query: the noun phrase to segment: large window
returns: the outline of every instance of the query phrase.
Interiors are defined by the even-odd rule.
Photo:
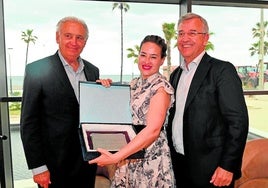
[[[128,11],[122,14],[123,21],[121,26],[121,19],[120,10],[117,6],[113,11],[114,2],[104,1],[49,0],[45,1],[29,0],[25,1],[19,0],[4,0],[5,34],[8,87],[9,96],[21,96],[22,92],[22,84],[26,59],[28,64],[40,58],[56,53],[57,45],[55,39],[55,31],[58,20],[66,16],[75,16],[83,19],[88,24],[89,30],[89,38],[86,46],[82,54],[83,58],[91,62],[100,68],[101,77],[105,78],[109,77],[116,81],[120,81],[121,67],[121,63],[123,63],[123,81],[128,82],[135,76],[139,74],[139,72],[133,58],[128,58],[128,48],[135,49],[135,45],[139,45],[141,41],[146,35],[153,34],[165,37],[162,28],[162,24],[167,23],[174,23],[176,29],[179,16],[179,5],[171,4],[127,3],[129,7]],[[252,28],[259,29],[257,23],[261,22],[261,16],[263,13],[263,21],[268,22],[268,9],[210,6],[193,5],[193,12],[200,14],[206,18],[209,24],[212,34],[210,40],[214,46],[214,50],[207,51],[209,54],[217,58],[229,61],[235,65],[243,83],[244,90],[268,90],[268,65],[268,56],[265,54],[262,60],[263,65],[262,72],[259,65],[259,54],[251,55],[250,48],[254,46],[252,44],[261,41],[258,37],[254,38]],[[33,185],[31,172],[27,170],[20,139],[19,130],[20,102],[10,103],[10,110],[11,134],[13,169],[15,183],[15,187],[30,187]],[[265,124],[268,120],[268,95],[245,95],[250,118],[250,132],[264,137],[268,137],[268,128]],[[178,51],[175,46],[176,41],[174,38],[171,42],[171,64],[178,67],[180,59]],[[26,51],[27,45],[22,39],[22,33],[32,31],[31,35],[36,37],[35,42],[30,42],[28,52]],[[264,41],[268,41],[267,33],[268,26],[265,26],[266,35]],[[123,37],[123,46],[120,44]],[[260,77],[260,73],[263,73],[263,78]],[[264,84],[259,84],[262,79]]]
[[[32,35],[38,37],[34,43],[29,43],[28,59],[28,63],[48,55],[55,53],[57,49],[57,45],[55,39],[55,28],[58,20],[66,16],[76,16],[85,20],[89,28],[89,38],[86,46],[81,56],[88,60],[100,68],[100,73],[105,76],[114,75],[119,75],[121,66],[121,28],[120,9],[116,7],[113,11],[113,2],[93,1],[76,1],[72,0],[58,1],[51,0],[47,1],[28,0],[26,6],[24,1],[16,0],[5,0],[5,16],[6,38],[6,43],[8,55],[11,66],[11,71],[7,71],[13,76],[22,76],[24,72],[26,51],[26,43],[21,38],[22,31],[33,30]],[[133,3],[128,3],[129,7],[128,11],[122,13],[123,21],[123,68],[124,80],[129,81],[129,75],[136,75],[139,73],[133,59],[127,57],[127,48],[134,48],[135,45],[139,45],[142,39],[149,34],[155,34],[164,37],[162,26],[163,23],[176,23],[179,15],[179,6],[159,4]],[[178,62],[178,52],[174,48],[173,58],[176,63]],[[16,81],[12,86],[16,88]],[[115,77],[117,80],[119,77]]]
[[[202,15],[207,19],[210,27],[210,32],[213,33],[210,40],[214,45],[215,50],[208,52],[212,55],[231,62],[236,66],[238,73],[243,82],[245,90],[268,89],[268,55],[267,57],[268,25],[264,22],[268,22],[268,9],[252,8],[226,7],[208,6],[193,6],[193,11]],[[261,28],[261,21],[264,25],[263,30],[265,33],[263,40],[265,45],[263,58],[260,56],[258,46],[254,45],[261,41],[259,35]],[[264,85],[260,83],[261,75],[260,74],[262,69]],[[260,59],[263,59],[263,68],[260,67]]]
[[[224,60],[229,61],[234,64],[243,83],[244,90],[268,90],[268,66],[267,68],[268,60],[267,50],[263,58],[263,86],[260,82],[260,68],[259,60],[261,56],[256,52],[252,57],[251,55],[253,44],[260,41],[260,37],[253,37],[260,29],[261,15],[263,15],[263,21],[264,23],[268,21],[268,9],[250,8],[227,7],[207,6],[193,6],[193,11],[203,16],[207,19],[212,34],[210,40],[214,46],[214,50],[207,52],[211,55]],[[268,95],[245,95],[248,108],[250,125],[250,132],[251,132],[264,137],[268,137],[268,127],[265,122],[268,122],[268,116],[266,115],[268,111]],[[266,34],[264,37],[264,41],[268,42],[268,27],[267,23],[264,26],[264,31]],[[254,50],[258,50],[256,46]],[[266,51],[268,46],[265,47]]]
[[[27,57],[27,64],[33,61],[55,53],[57,49],[55,38],[56,25],[58,20],[66,16],[75,16],[83,19],[88,24],[89,30],[89,38],[86,46],[81,56],[85,59],[91,62],[100,68],[101,77],[110,77],[115,81],[119,81],[121,68],[121,17],[119,7],[112,10],[114,2],[93,1],[55,0],[44,1],[28,0],[26,5],[24,1],[18,0],[4,0],[5,26],[5,30],[7,58],[8,89],[10,96],[21,96],[22,92],[22,86],[26,57],[26,50],[27,44],[22,39],[22,33],[32,29],[31,35],[37,37],[34,43],[30,41]],[[134,76],[139,74],[139,72],[133,58],[127,58],[128,48],[135,48],[135,45],[139,45],[143,38],[147,35],[151,34],[163,36],[162,23],[176,23],[179,16],[179,5],[136,3],[128,3],[129,7],[128,11],[123,13],[123,81],[128,82]],[[29,187],[33,185],[31,172],[27,168],[20,139],[19,130],[19,103],[10,103],[11,141],[14,181],[15,179],[15,187]],[[179,54],[176,48],[172,48],[172,64],[178,64],[179,60]],[[175,45],[175,39],[172,44]]]

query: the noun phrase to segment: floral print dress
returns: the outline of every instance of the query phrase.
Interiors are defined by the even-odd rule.
[[[144,159],[127,159],[117,164],[117,166],[111,187],[130,188],[175,188],[175,180],[171,160],[170,151],[168,146],[166,132],[164,127],[167,125],[167,115],[165,122],[159,136],[149,147],[145,149],[145,154]],[[163,87],[167,93],[171,94],[171,98],[170,107],[171,107],[174,101],[174,91],[172,87],[166,79],[159,73],[157,73],[144,80],[140,77],[132,80],[130,84],[131,90],[131,97],[132,117],[134,125],[146,125],[146,116],[152,96],[156,94],[158,88]]]

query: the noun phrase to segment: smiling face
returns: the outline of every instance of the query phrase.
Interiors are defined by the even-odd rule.
[[[161,58],[161,50],[162,50],[160,46],[152,42],[146,42],[142,44],[139,55],[138,60],[138,67],[141,73],[142,78],[145,79],[154,74],[158,72],[161,65],[164,63],[165,57]]]
[[[182,37],[178,36],[177,45],[180,52],[184,59],[185,59],[186,63],[189,63],[195,59],[201,52],[205,50],[205,47],[208,41],[209,37],[208,33],[204,32],[204,28],[202,23],[200,19],[198,18],[193,18],[188,20],[184,20],[183,22],[178,25],[178,32],[181,33],[181,32],[186,34]],[[188,33],[192,33],[194,32],[199,33],[194,36],[192,36]]]
[[[60,27],[58,32],[56,32],[56,41],[59,45],[59,49],[64,58],[69,62],[75,61],[77,60],[86,44],[87,39],[86,36],[86,30],[81,23],[73,21],[67,21],[63,23],[62,23],[61,27]]]

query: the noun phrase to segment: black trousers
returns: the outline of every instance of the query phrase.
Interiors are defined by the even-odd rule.
[[[86,161],[85,164],[82,168],[79,173],[70,175],[64,175],[61,173],[51,174],[51,183],[49,186],[49,188],[94,188],[95,186],[95,179],[96,175],[97,165],[89,165]],[[37,186],[40,188],[41,188],[39,185]]]
[[[178,153],[173,150],[171,153],[172,158],[173,168],[176,180],[176,184],[177,188],[218,188],[212,184],[208,182],[206,185],[198,186],[194,184],[189,174],[190,174],[188,170],[189,170],[188,166],[187,165],[187,161],[184,155]],[[234,188],[234,181],[233,181],[230,186],[224,186],[220,188]]]

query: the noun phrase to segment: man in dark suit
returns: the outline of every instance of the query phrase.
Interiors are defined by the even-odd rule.
[[[93,188],[95,181],[96,165],[89,165],[82,157],[82,153],[78,135],[79,117],[79,109],[78,86],[78,81],[96,81],[99,77],[99,69],[79,56],[86,44],[88,36],[88,29],[85,22],[75,17],[65,17],[57,23],[56,40],[60,49],[55,54],[27,65],[24,80],[22,105],[21,120],[21,136],[28,166],[32,170],[34,177],[34,181],[42,187],[61,188],[66,188],[70,187],[79,188]]]
[[[248,113],[243,94],[242,85],[240,80],[234,67],[231,63],[213,58],[204,51],[209,38],[209,31],[207,21],[200,16],[189,12],[178,21],[178,38],[177,45],[180,52],[184,59],[183,63],[170,75],[170,81],[175,90],[176,100],[173,107],[170,111],[169,124],[167,129],[173,165],[177,186],[181,188],[199,188],[222,187],[233,187],[234,180],[241,176],[241,163],[248,132]]]

